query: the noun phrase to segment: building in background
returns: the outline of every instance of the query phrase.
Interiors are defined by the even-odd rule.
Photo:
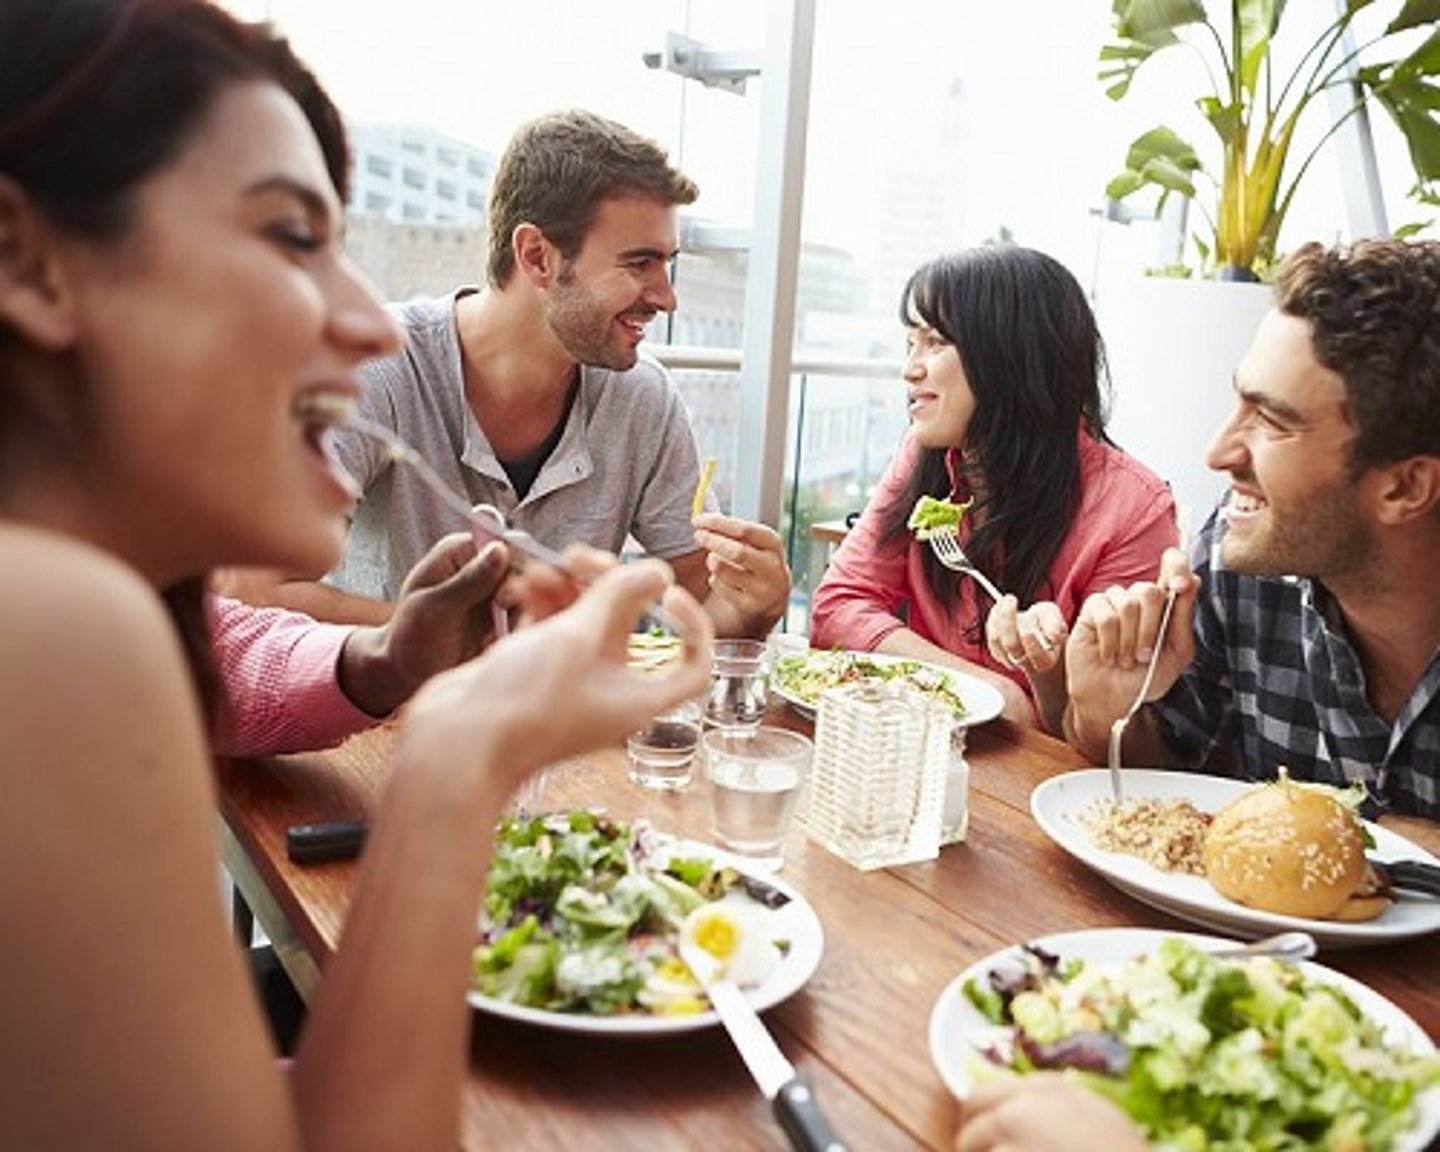
[[[358,214],[383,217],[393,223],[476,228],[484,223],[487,192],[496,162],[489,152],[424,127],[360,124],[348,125],[353,156],[350,208]]]

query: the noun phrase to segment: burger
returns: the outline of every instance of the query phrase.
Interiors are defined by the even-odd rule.
[[[1345,803],[1333,789],[1293,782],[1282,767],[1278,781],[1251,788],[1215,814],[1206,834],[1202,853],[1207,877],[1218,892],[1237,903],[1269,912],[1310,919],[1367,920],[1378,916],[1393,902],[1386,885],[1365,859],[1367,834],[1352,804]]]

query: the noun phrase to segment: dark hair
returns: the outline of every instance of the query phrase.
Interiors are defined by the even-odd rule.
[[[1343,379],[1348,415],[1357,432],[1350,446],[1349,470],[1356,476],[1368,467],[1422,455],[1440,455],[1440,242],[1369,239],[1329,249],[1315,242],[1303,246],[1284,261],[1274,282],[1277,308],[1308,323],[1316,359]]]
[[[331,179],[343,200],[348,184],[348,149],[340,115],[315,79],[281,39],[264,26],[242,23],[205,0],[4,0],[0,5],[0,178],[14,182],[57,229],[98,242],[121,239],[132,225],[137,188],[179,156],[218,97],[237,81],[264,80],[280,86],[296,100],[317,136]],[[196,577],[161,590],[187,652],[204,707],[212,717],[218,690],[204,597],[204,577]],[[23,436],[23,405],[14,388],[0,386],[0,418],[9,436]],[[14,335],[0,326],[0,353]]]
[[[568,261],[577,255],[603,201],[625,195],[646,197],[666,205],[689,205],[698,197],[698,188],[691,179],[670,165],[662,147],[620,124],[584,110],[570,110],[543,116],[520,127],[507,144],[494,175],[488,204],[489,226],[488,283],[502,288],[515,270],[511,242],[515,228],[526,222],[536,225]]]
[[[1083,289],[1063,264],[1040,252],[1011,245],[987,245],[935,258],[914,271],[902,293],[899,312],[903,325],[929,327],[955,347],[975,402],[963,444],[956,445],[961,481],[974,499],[967,516],[974,528],[966,555],[1025,604],[1047,591],[1047,574],[1082,497],[1077,437],[1082,431],[1106,443],[1103,380],[1108,386],[1103,343]],[[907,490],[881,514],[886,542],[908,542],[907,517],[920,494],[944,497],[953,494],[946,449],[923,449]],[[956,582],[927,551],[924,561],[931,585],[944,603],[954,604]]]

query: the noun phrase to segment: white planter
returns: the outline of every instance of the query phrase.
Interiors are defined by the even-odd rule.
[[[1191,532],[1197,530],[1227,485],[1226,477],[1205,467],[1205,450],[1234,407],[1233,374],[1272,298],[1269,285],[1133,276],[1105,284],[1096,301],[1096,314],[1106,343],[1114,389],[1110,431],[1112,439],[1171,483]]]

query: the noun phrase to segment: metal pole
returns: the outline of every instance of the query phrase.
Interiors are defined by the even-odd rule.
[[[1367,107],[1363,105],[1337,129],[1334,142],[1351,235],[1355,238],[1390,235]],[[1332,116],[1337,120],[1348,112],[1358,97],[1360,90],[1355,82],[1356,62],[1352,61],[1345,66],[1346,83],[1329,88],[1327,97]],[[1355,51],[1353,24],[1344,30],[1341,43],[1342,53],[1348,57]],[[1336,15],[1344,15],[1347,0],[1335,0]]]
[[[815,0],[772,0],[767,5],[770,19],[761,74],[762,96],[756,178],[755,221],[747,273],[741,365],[741,403],[732,512],[779,527],[784,483],[785,440],[793,349],[815,13]]]

